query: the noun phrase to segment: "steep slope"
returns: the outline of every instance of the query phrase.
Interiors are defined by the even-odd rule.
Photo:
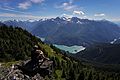
[[[59,21],[59,17],[57,20],[57,18],[55,19],[50,19],[40,22],[37,26],[36,24],[36,28],[35,28],[30,32],[33,34],[37,36],[46,38],[47,36],[51,35],[57,31],[60,26],[61,25],[63,24],[59,24],[57,23],[62,21]]]
[[[63,18],[57,17],[58,18],[45,19],[41,19],[38,21],[32,21],[34,22],[26,21],[8,21],[2,22],[8,25],[11,25],[21,27],[24,29],[26,29],[34,35],[45,38],[46,39],[45,42],[50,43],[60,44],[67,45],[82,45],[87,46],[92,45],[98,43],[110,43],[112,40],[117,39],[120,37],[120,27],[117,25],[111,22],[105,20],[97,21],[85,19],[80,19],[76,17],[69,18],[61,17]]]
[[[87,48],[84,50],[76,54],[75,57],[79,58],[80,60],[82,58],[87,60],[90,61],[102,63],[111,64],[119,64],[120,62],[120,44],[104,44],[100,45]]]
[[[49,36],[46,38],[46,42],[58,44],[71,45],[82,45],[86,46],[91,45],[98,43],[108,43],[112,40],[119,37],[120,35],[120,29],[117,25],[107,21],[97,21],[83,20],[83,23],[81,20],[81,23],[76,24],[75,22],[71,23],[68,23],[61,26],[54,34]],[[74,19],[71,21],[75,21]]]
[[[118,20],[117,22],[113,22],[119,25],[120,28],[120,22]]]
[[[38,39],[34,36],[33,36],[25,30],[22,29],[17,27],[16,28],[10,27],[9,28],[5,25],[1,26],[0,27],[0,61],[7,61],[16,60],[20,60],[25,59],[30,56],[32,48],[33,44],[34,45],[39,41],[41,40]]]
[[[41,48],[41,49],[47,57],[48,57],[54,62],[52,74],[49,75],[43,78],[46,80],[82,80],[86,79],[87,80],[97,80],[95,79],[101,80],[103,79],[108,80],[112,79],[113,80],[119,80],[120,78],[119,69],[118,71],[115,67],[116,70],[114,71],[110,69],[102,69],[104,70],[97,69],[89,65],[83,63],[71,57],[69,57],[65,54],[67,53],[62,53],[60,50],[55,47],[51,45],[46,45],[48,44],[43,43],[38,39],[26,31],[21,29],[22,28],[18,28],[6,27],[5,25],[0,27],[0,42],[1,40],[0,48],[2,49],[0,55],[5,55],[1,57],[0,57],[2,61],[6,60],[6,61],[10,61],[8,59],[9,59],[13,61],[20,60],[22,59],[24,63],[24,61],[23,57],[26,56],[28,56],[31,54],[25,50],[27,50],[31,51],[34,44],[38,44]],[[16,62],[12,62],[2,63],[0,69],[0,78],[7,75],[9,70],[11,69],[10,65],[17,63],[18,65],[19,61]],[[15,55],[15,54],[19,53],[19,56]],[[18,58],[21,57],[21,53],[22,55],[23,53],[22,58]],[[27,59],[26,57],[24,58]],[[31,80],[30,77],[29,79]],[[20,51],[19,49],[20,47]],[[7,59],[6,58],[7,55]],[[25,75],[27,75],[26,73]],[[26,80],[25,78],[24,80]],[[15,51],[17,52],[14,52]],[[17,60],[14,60],[15,59]]]

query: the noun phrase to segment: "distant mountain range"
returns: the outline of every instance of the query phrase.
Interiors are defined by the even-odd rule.
[[[69,18],[61,17],[63,18],[58,17],[56,18],[46,19],[42,19],[38,21],[32,21],[34,22],[26,21],[6,21],[2,23],[9,25],[18,26],[28,30],[28,31],[37,36],[45,38],[45,42],[50,43],[68,45],[68,46],[75,45],[80,45],[87,46],[92,45],[98,43],[109,43],[115,39],[120,37],[120,27],[117,25],[111,22],[104,20],[97,21],[93,20],[84,19],[80,19],[76,17]]]
[[[116,23],[120,28],[120,22],[119,21],[117,22],[113,22]]]
[[[29,21],[23,21],[11,20],[7,20],[9,21],[4,21],[3,23],[9,26],[20,27],[24,29],[28,29],[26,30],[30,31],[37,25],[38,21],[36,21],[32,22],[28,20]]]

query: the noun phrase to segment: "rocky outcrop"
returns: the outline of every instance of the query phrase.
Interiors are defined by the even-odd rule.
[[[35,47],[32,53],[31,60],[24,61],[20,63],[12,65],[11,68],[5,70],[4,67],[2,70],[2,66],[0,70],[6,71],[4,72],[7,73],[1,76],[4,76],[0,78],[3,80],[44,80],[45,76],[50,75],[52,73],[52,69],[53,61],[52,62],[49,58],[45,57],[43,52],[37,47]]]

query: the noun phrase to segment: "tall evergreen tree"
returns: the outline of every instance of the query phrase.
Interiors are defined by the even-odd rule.
[[[93,80],[92,72],[90,72],[88,78],[88,80]]]
[[[79,75],[77,80],[84,80],[85,78],[83,70]]]

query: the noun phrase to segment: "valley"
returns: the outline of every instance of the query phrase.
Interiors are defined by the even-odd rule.
[[[120,4],[120,0],[0,0],[0,80],[120,80],[120,8],[119,10]]]
[[[105,20],[101,20],[97,21],[94,20],[82,19],[75,17],[70,18],[60,17],[55,17],[57,18],[46,19],[42,19],[38,21],[31,22],[27,21],[28,22],[20,21],[8,21],[2,22],[8,25],[19,26],[19,27],[23,26],[22,28],[27,30],[33,34],[39,37],[45,38],[45,40],[44,42],[52,44],[57,44],[69,46],[79,45],[80,46],[89,46],[100,43],[109,43],[115,39],[118,39],[120,36],[120,27],[116,24],[112,22]]]
[[[105,39],[96,38],[96,36],[100,37],[100,35],[104,36],[106,39],[106,35],[102,35],[102,33],[95,33],[96,29],[91,31],[90,33],[86,31],[88,27],[85,28],[85,32],[82,36],[87,35],[85,39],[85,37],[80,38],[80,42],[77,36],[80,36],[79,34],[75,34],[74,38],[71,36],[67,37],[68,33],[65,33],[66,31],[67,30],[71,32],[71,29],[73,33],[69,33],[69,35],[71,35],[76,32],[81,26],[75,28],[77,29],[72,30],[72,26],[68,26],[71,27],[70,29],[65,26],[65,28],[61,27],[60,26],[58,30],[57,28],[55,29],[59,32],[58,33],[54,33],[49,32],[45,32],[45,30],[43,27],[44,31],[41,33],[37,34],[33,33],[26,28],[21,27],[11,26],[6,25],[3,23],[1,23],[0,32],[1,30],[0,43],[2,47],[0,47],[1,51],[0,56],[0,61],[2,62],[1,66],[2,66],[0,69],[4,71],[5,72],[1,72],[0,76],[4,76],[9,72],[10,68],[11,65],[16,64],[21,65],[21,62],[26,62],[26,60],[30,60],[31,52],[33,48],[32,47],[36,44],[38,44],[41,48],[45,55],[47,57],[54,62],[55,62],[53,68],[52,72],[53,72],[50,76],[46,75],[45,77],[41,77],[40,75],[36,74],[33,76],[37,76],[36,79],[38,79],[37,77],[48,80],[52,79],[59,80],[74,80],[85,79],[89,80],[90,77],[92,79],[90,80],[94,80],[98,79],[101,80],[105,78],[107,80],[111,79],[115,80],[119,80],[119,72],[120,70],[119,65],[120,61],[119,56],[120,49],[119,42],[119,27],[115,24],[107,21],[107,23],[105,20],[104,24],[111,24],[116,31],[110,32],[113,31],[108,29],[110,28],[106,28],[103,32],[103,34],[107,34],[104,32],[107,31],[111,35],[112,33],[112,37],[108,37],[108,40],[102,41]],[[54,37],[53,34],[56,36],[55,34],[57,34],[61,35],[62,30],[63,32],[60,41],[61,42],[56,42],[53,37]],[[49,42],[47,38],[51,36],[54,42]],[[83,32],[85,26],[81,28]],[[28,78],[34,78],[34,77],[30,76],[30,74]],[[19,75],[25,75],[18,72]],[[67,36],[64,39],[63,36]],[[65,42],[65,45],[63,41],[62,40],[66,41]],[[82,78],[81,75],[85,75]],[[40,28],[38,30],[40,33]],[[68,23],[65,25],[69,25]],[[73,23],[69,23],[71,24],[73,25]],[[74,25],[78,24],[74,23]],[[64,28],[61,30],[59,29]],[[100,29],[104,30],[103,28]],[[93,35],[94,33],[94,36],[90,36]],[[90,39],[87,38],[88,36]]]

